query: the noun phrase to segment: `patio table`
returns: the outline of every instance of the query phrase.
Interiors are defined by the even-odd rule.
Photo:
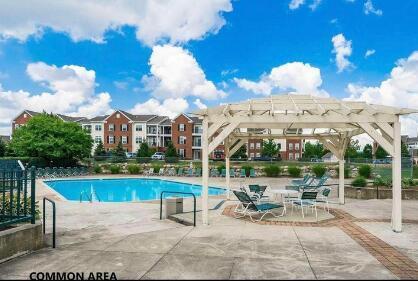
[[[299,192],[295,190],[278,189],[276,190],[273,189],[269,191],[277,197],[279,194],[281,197],[281,201],[283,202],[284,208],[284,215],[286,212],[286,207],[285,203],[286,203],[283,197],[285,196],[283,195],[294,195],[299,194]]]

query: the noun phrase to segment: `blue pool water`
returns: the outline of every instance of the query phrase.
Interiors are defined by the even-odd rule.
[[[134,179],[100,179],[78,180],[58,180],[44,181],[47,185],[62,195],[66,200],[79,200],[82,192],[89,195],[93,193],[93,197],[95,200],[99,199],[103,202],[121,202],[140,201],[160,199],[160,195],[162,191],[192,192],[197,197],[201,195],[202,187],[199,185],[195,185],[171,181],[156,179],[132,178]],[[220,188],[209,187],[209,195],[219,195],[224,194],[225,190]],[[192,195],[179,195],[183,197],[189,197]],[[172,194],[168,194],[163,197],[171,196],[175,196]],[[86,196],[83,196],[84,200],[86,200]]]

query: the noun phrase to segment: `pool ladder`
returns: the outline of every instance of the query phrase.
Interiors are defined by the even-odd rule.
[[[93,196],[95,196],[98,201],[101,202],[101,200],[96,191],[94,189],[90,194],[90,196],[86,191],[82,191],[80,194],[80,203],[84,202],[83,201],[83,194],[85,198],[86,196],[87,202],[88,200],[91,204],[93,201]]]

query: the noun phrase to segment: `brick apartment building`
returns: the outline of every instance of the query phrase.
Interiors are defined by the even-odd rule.
[[[184,159],[196,160],[201,159],[202,147],[202,122],[199,118],[182,114],[171,120],[166,116],[150,115],[137,115],[121,110],[115,110],[112,114],[94,117],[89,119],[84,117],[73,117],[60,114],[55,115],[65,122],[76,122],[89,132],[94,142],[93,151],[99,142],[103,143],[105,150],[112,151],[120,141],[124,149],[128,152],[136,152],[142,142],[147,142],[148,145],[164,152],[167,146],[168,142],[172,141],[180,156]],[[296,160],[302,156],[303,144],[301,140],[295,139],[277,140],[280,150],[280,155],[282,159]],[[261,156],[262,152],[262,139],[250,139],[247,144],[247,154],[250,160]],[[34,116],[41,113],[25,110],[12,121],[12,131],[24,125]],[[222,143],[214,150],[210,156],[213,159],[224,159],[224,144]]]

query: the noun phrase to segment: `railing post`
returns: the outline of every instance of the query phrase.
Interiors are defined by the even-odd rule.
[[[35,224],[36,217],[35,200],[36,193],[35,192],[35,183],[36,185],[35,176],[35,167],[32,166],[30,170],[31,182],[31,218],[31,223],[34,224]]]

